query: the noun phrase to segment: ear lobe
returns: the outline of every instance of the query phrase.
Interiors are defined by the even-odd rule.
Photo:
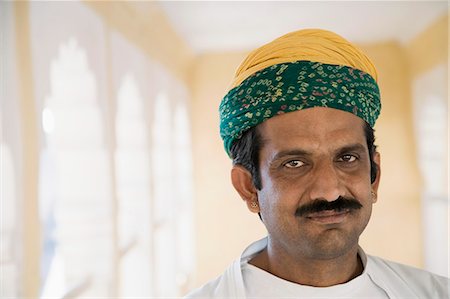
[[[231,178],[232,184],[237,192],[246,203],[248,208],[252,212],[257,213],[260,211],[257,196],[257,191],[253,183],[252,176],[250,172],[247,169],[240,165],[234,165],[231,171]]]
[[[377,197],[378,189],[380,181],[381,173],[381,166],[380,162],[381,160],[380,153],[375,151],[373,159],[375,163],[377,166],[377,171],[375,180],[372,184],[372,192],[374,195],[372,196],[372,200],[374,204],[377,200]]]

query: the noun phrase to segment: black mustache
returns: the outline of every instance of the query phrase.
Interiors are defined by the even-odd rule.
[[[313,201],[298,208],[295,213],[295,216],[301,217],[307,215],[311,213],[315,213],[324,211],[333,210],[339,212],[343,210],[355,210],[359,209],[363,207],[360,202],[353,198],[348,198],[340,196],[339,198],[335,200],[330,202],[322,199],[318,199]]]

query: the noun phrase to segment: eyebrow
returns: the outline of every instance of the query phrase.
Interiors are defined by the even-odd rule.
[[[306,150],[300,149],[294,149],[290,150],[286,150],[278,152],[271,160],[271,163],[280,159],[287,156],[303,156],[312,155],[312,152]]]
[[[363,153],[361,152],[366,152],[366,147],[363,145],[359,143],[354,144],[348,145],[338,149],[337,152],[337,153],[341,154],[347,152],[358,152]]]

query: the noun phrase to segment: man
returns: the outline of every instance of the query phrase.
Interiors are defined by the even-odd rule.
[[[189,298],[448,298],[449,280],[424,271],[366,255],[357,243],[370,218],[373,204],[377,201],[377,194],[380,177],[380,155],[376,150],[373,127],[381,109],[376,70],[368,57],[359,49],[334,33],[322,30],[301,30],[281,37],[249,54],[237,71],[233,87],[220,103],[221,122],[220,129],[227,153],[233,160],[231,182],[252,213],[258,213],[268,232],[268,237],[249,246],[223,275],[190,294]]]

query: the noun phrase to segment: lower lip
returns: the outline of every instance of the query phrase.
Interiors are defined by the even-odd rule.
[[[316,213],[307,217],[306,218],[312,221],[318,222],[322,224],[338,224],[344,222],[349,214],[350,214],[350,211],[345,211],[339,212],[329,211],[318,213]]]

